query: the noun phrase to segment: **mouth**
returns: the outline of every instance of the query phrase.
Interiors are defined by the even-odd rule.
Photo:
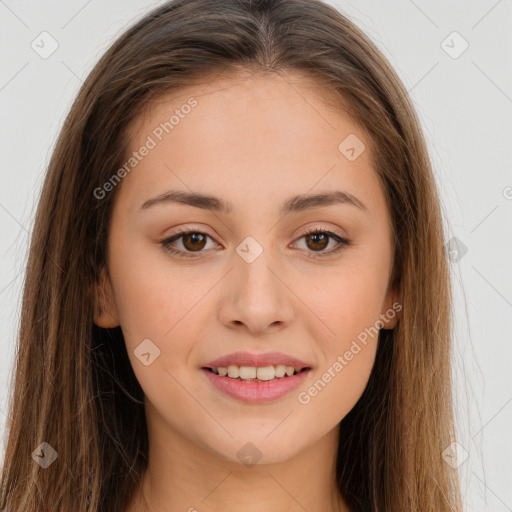
[[[200,371],[206,379],[206,383],[214,390],[224,396],[238,401],[255,404],[261,404],[275,401],[290,395],[296,388],[305,384],[313,370],[312,365],[293,356],[280,352],[274,352],[256,353],[245,351],[224,355],[212,361],[206,361],[201,364]]]
[[[203,367],[202,369],[216,375],[234,380],[246,382],[269,382],[283,379],[287,379],[301,373],[311,370],[311,367],[296,367],[279,364],[277,365],[271,365],[256,367],[232,365],[221,367]]]
[[[210,385],[224,396],[238,401],[255,405],[273,402],[288,396],[298,387],[304,384],[312,369],[308,367],[301,368],[289,367],[282,365],[259,367],[249,367],[230,365],[226,367],[202,367],[201,371]]]

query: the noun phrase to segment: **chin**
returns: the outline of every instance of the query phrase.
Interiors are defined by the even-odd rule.
[[[252,467],[258,465],[272,464],[284,462],[294,457],[301,448],[298,443],[288,437],[285,443],[283,438],[276,434],[274,439],[266,438],[268,432],[264,433],[258,432],[252,433],[247,430],[243,436],[226,439],[224,444],[219,445],[218,439],[216,443],[209,445],[209,450],[228,462],[244,465],[248,467]],[[290,448],[294,445],[294,449]]]

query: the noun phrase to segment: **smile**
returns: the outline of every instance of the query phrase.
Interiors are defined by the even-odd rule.
[[[280,378],[290,377],[308,368],[302,368],[278,364],[280,365],[270,365],[259,367],[230,365],[226,367],[206,368],[221,376],[226,376],[232,379],[237,379],[251,382],[254,381],[269,381]]]
[[[277,400],[287,395],[304,382],[312,368],[297,368],[280,365],[260,367],[253,367],[230,365],[226,367],[201,368],[201,372],[205,375],[211,385],[223,394],[240,401],[251,403],[263,403]]]

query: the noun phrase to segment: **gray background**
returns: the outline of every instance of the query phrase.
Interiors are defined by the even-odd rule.
[[[459,453],[468,455],[460,467],[467,511],[512,511],[512,443],[510,435],[512,422],[512,271],[512,169],[512,0],[453,1],[399,0],[392,3],[373,0],[330,2],[351,18],[376,42],[399,74],[411,94],[423,125],[442,196],[448,237],[459,250],[451,264],[456,302],[454,367]],[[12,367],[27,247],[41,183],[58,131],[84,77],[113,40],[130,23],[161,2],[139,0],[73,1],[0,0],[0,126],[1,154],[0,187],[0,320],[2,328],[0,339],[0,429],[5,432],[9,379]],[[41,44],[39,35],[46,30],[58,44],[56,52],[43,59],[30,45]],[[46,38],[45,49],[50,48],[50,40]]]

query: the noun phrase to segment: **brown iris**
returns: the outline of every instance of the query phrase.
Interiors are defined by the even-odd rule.
[[[308,247],[313,250],[322,250],[326,248],[328,244],[329,238],[328,234],[320,233],[315,233],[306,235],[306,240],[314,240],[312,245],[308,243]]]
[[[206,243],[206,236],[200,233],[187,233],[182,235],[183,243],[184,247],[188,250],[194,251],[197,250],[199,251],[203,249]]]

